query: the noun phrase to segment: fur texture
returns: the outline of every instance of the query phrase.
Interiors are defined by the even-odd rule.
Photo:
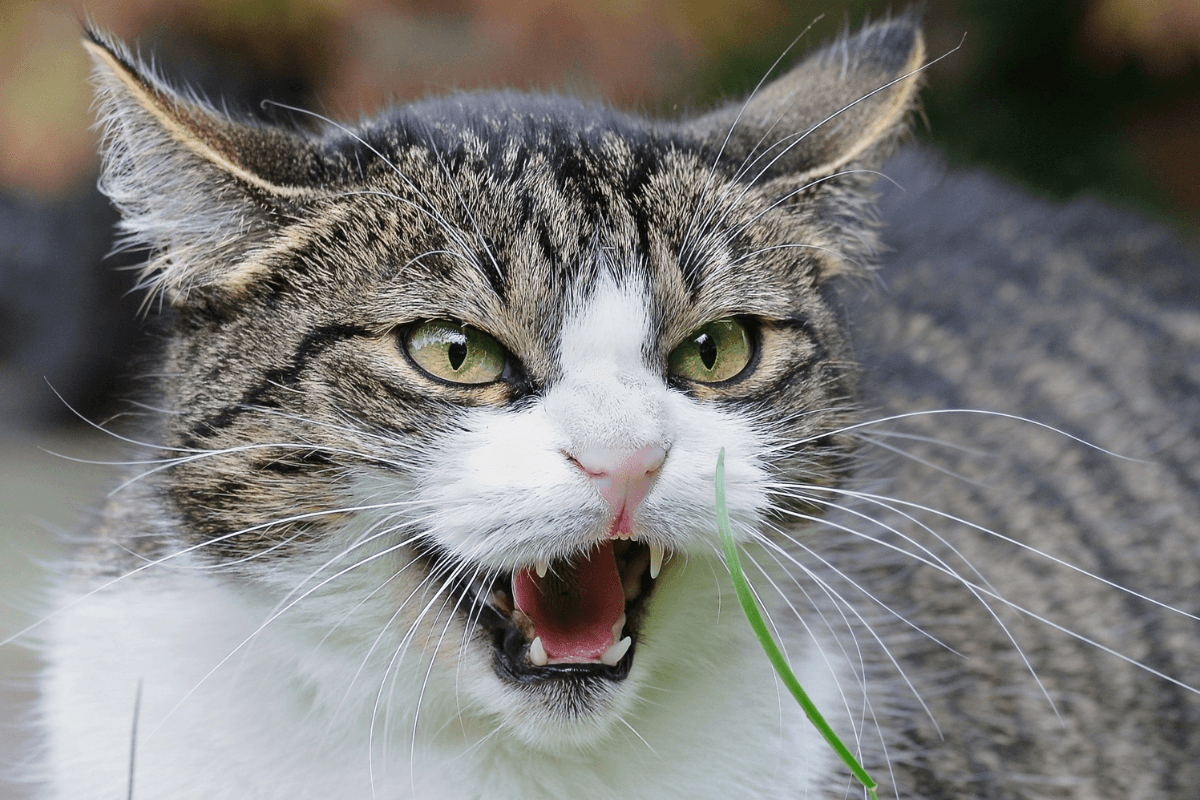
[[[1048,526],[1036,501],[1009,511],[1003,480],[949,450],[889,465],[892,439],[865,409],[857,360],[866,358],[868,390],[892,411],[961,405],[940,393],[911,399],[889,388],[889,352],[965,376],[975,356],[937,347],[936,327],[900,307],[866,307],[844,276],[866,274],[876,246],[871,179],[906,127],[925,54],[914,19],[902,16],[828,45],[742,102],[684,122],[651,122],[563,98],[500,93],[430,99],[314,135],[232,119],[168,86],[112,39],[90,33],[105,142],[104,187],[123,212],[126,236],[154,250],[140,282],[167,303],[171,329],[157,379],[152,455],[113,498],[79,584],[64,588],[64,611],[47,621],[47,773],[51,797],[110,797],[127,785],[131,699],[142,681],[134,796],[344,798],[840,797],[849,791],[841,767],[779,687],[736,607],[717,543],[713,512],[715,458],[725,448],[730,509],[756,585],[803,683],[890,794],[931,797],[1168,797],[1195,769],[1196,742],[1176,743],[1143,715],[1107,747],[1088,744],[1088,733],[1129,719],[1124,706],[1082,698],[1117,694],[1155,669],[1151,687],[1178,699],[1171,713],[1196,718],[1185,653],[1195,653],[1195,621],[1123,592],[1139,573],[1109,574],[1097,524]],[[1067,585],[1065,602],[1106,603],[1119,637],[1147,643],[1171,630],[1166,651],[1125,646],[1135,665],[1046,635],[1057,627],[1103,640],[1082,609],[1056,617],[1053,594]],[[1096,770],[1107,753],[1142,747],[1145,784]],[[583,619],[612,586],[625,603],[607,652],[607,624]],[[582,655],[554,656],[553,616],[561,615]],[[459,363],[499,352],[486,380],[458,378]],[[918,449],[954,430],[932,414],[918,421]],[[864,325],[856,352],[843,319],[838,285]],[[430,326],[449,332],[434,367],[422,344]],[[1029,414],[1012,397],[960,404]],[[1177,548],[1195,554],[1195,532],[1171,528]],[[1182,573],[1150,593],[1170,602],[1170,586],[1197,585]],[[1050,446],[1078,455],[1086,446],[1049,433]],[[563,586],[549,613],[528,598]],[[929,460],[969,478],[916,472]],[[1101,494],[1081,469],[1077,498]],[[579,643],[599,630],[604,644],[593,652]]]

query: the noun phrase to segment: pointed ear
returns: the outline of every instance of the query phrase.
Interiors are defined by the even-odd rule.
[[[906,127],[920,83],[917,72],[924,60],[924,43],[914,15],[907,15],[869,26],[820,49],[777,80],[760,87],[745,103],[731,104],[695,120],[690,127],[720,154],[719,164],[743,180],[766,180],[785,175],[801,182],[830,175],[852,164],[876,166]]]
[[[839,274],[861,272],[871,261],[877,246],[873,187],[876,170],[906,130],[919,86],[918,72],[924,60],[924,44],[914,15],[907,15],[865,28],[815,52],[782,77],[759,88],[745,103],[728,105],[690,123],[690,134],[699,138],[718,170],[731,180],[754,185],[768,200],[789,212],[787,219],[796,227],[787,234],[810,245],[816,278],[822,281]]]
[[[256,123],[236,121],[203,102],[175,91],[117,40],[88,27],[83,44],[93,59],[99,126],[103,132],[101,188],[121,211],[125,244],[149,246],[153,254],[142,275],[140,285],[163,293],[176,305],[186,305],[190,294],[211,289],[234,295],[250,284],[261,270],[252,257],[270,236],[272,220],[279,212],[320,192],[313,178],[321,172],[316,147],[298,133]]]

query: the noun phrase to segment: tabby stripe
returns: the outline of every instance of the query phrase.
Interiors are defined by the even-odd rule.
[[[244,393],[237,403],[225,407],[215,414],[201,420],[190,428],[186,441],[189,445],[202,441],[213,433],[229,426],[241,415],[258,407],[273,405],[265,399],[272,390],[292,386],[311,360],[319,355],[332,344],[352,338],[366,337],[371,334],[366,329],[356,326],[338,324],[320,327],[308,333],[300,343],[286,367],[277,368],[268,373],[262,381]]]

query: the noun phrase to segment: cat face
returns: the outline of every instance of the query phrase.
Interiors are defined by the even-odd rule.
[[[656,124],[557,98],[499,94],[424,101],[318,137],[237,122],[177,96],[112,42],[93,37],[108,138],[105,185],[126,214],[126,231],[156,249],[143,283],[167,297],[176,320],[163,365],[164,443],[190,454],[156,477],[171,523],[161,547],[182,550],[246,592],[277,603],[273,624],[305,626],[325,635],[351,620],[336,641],[359,661],[368,685],[404,684],[401,693],[457,696],[460,713],[494,717],[527,743],[586,742],[610,729],[647,684],[702,651],[721,563],[714,522],[714,468],[723,448],[734,528],[743,541],[766,540],[797,488],[836,482],[851,451],[844,428],[853,418],[853,372],[825,282],[868,258],[866,174],[901,127],[916,86],[911,76],[869,95],[919,63],[922,45],[910,23],[875,27],[817,54],[747,103],[682,124]]]

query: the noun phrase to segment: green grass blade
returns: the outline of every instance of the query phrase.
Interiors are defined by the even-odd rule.
[[[799,704],[809,720],[868,792],[871,800],[877,800],[876,789],[877,785],[824,719],[803,689],[771,634],[758,608],[742,568],[730,527],[725,494],[724,473],[724,448],[721,448],[716,470],[716,505],[718,528],[727,565],[742,609],[777,674]]]

